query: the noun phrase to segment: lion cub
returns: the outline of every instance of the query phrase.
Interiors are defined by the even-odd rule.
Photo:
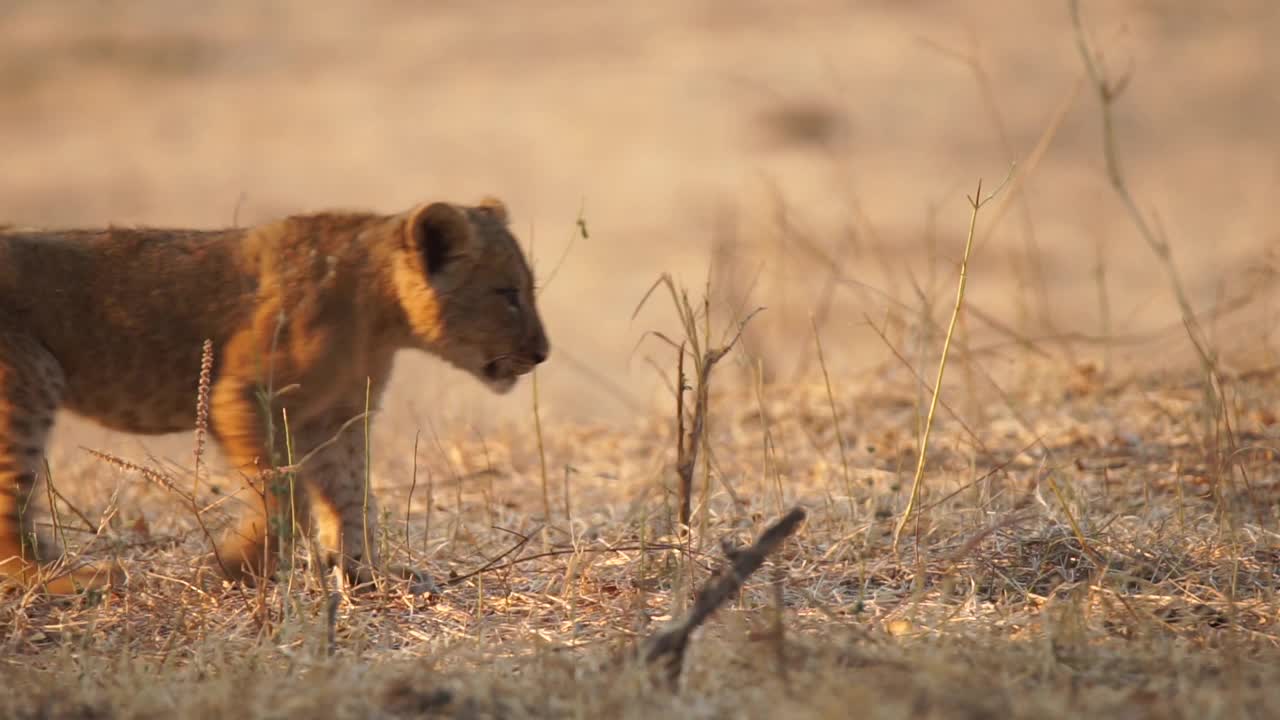
[[[127,229],[35,231],[0,229],[0,581],[40,582],[57,594],[105,584],[109,572],[87,566],[50,578],[62,550],[49,534],[36,531],[32,492],[56,410],[62,408],[122,432],[157,434],[193,429],[202,343],[211,339],[214,352],[210,398],[210,431],[242,479],[240,518],[215,549],[216,563],[232,580],[271,575],[279,533],[270,518],[291,518],[302,533],[315,532],[330,563],[339,563],[352,581],[366,581],[380,562],[375,555],[376,505],[365,489],[365,443],[361,418],[368,404],[377,407],[398,349],[420,348],[477,377],[500,394],[549,356],[549,343],[535,305],[531,270],[509,228],[503,203],[488,197],[475,207],[433,202],[399,214],[325,213],[294,216],[251,228],[217,230]],[[292,496],[253,487],[273,463],[284,464],[286,414],[288,447],[297,466]],[[268,418],[262,395],[268,386],[277,392]]]

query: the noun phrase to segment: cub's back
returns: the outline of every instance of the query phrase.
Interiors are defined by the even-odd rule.
[[[243,231],[204,231],[112,228],[103,230],[38,231],[0,231],[0,333],[18,333],[37,339],[57,360],[67,380],[65,404],[71,410],[102,420],[106,425],[141,432],[166,432],[187,421],[198,375],[201,343],[207,338],[219,343],[250,311],[255,290],[238,255]]]

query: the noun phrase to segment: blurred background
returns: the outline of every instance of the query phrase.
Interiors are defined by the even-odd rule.
[[[289,213],[338,207],[397,212],[425,199],[470,202],[491,193],[507,201],[518,233],[535,257],[553,360],[539,373],[544,414],[609,423],[669,402],[656,368],[672,373],[675,353],[645,331],[680,332],[664,290],[632,314],[660,273],[669,272],[699,303],[710,275],[714,336],[755,305],[769,308],[753,320],[747,346],[771,382],[815,379],[812,316],[833,371],[870,380],[897,362],[879,332],[921,369],[933,367],[951,305],[976,182],[994,190],[1017,160],[1020,178],[982,212],[970,267],[966,348],[994,377],[1007,377],[1028,354],[1119,367],[1195,366],[1167,278],[1106,182],[1098,99],[1085,79],[1066,2],[654,0],[650,2],[409,2],[3,0],[0,4],[0,222],[43,226],[252,224]],[[1082,4],[1085,24],[1111,75],[1130,79],[1116,107],[1115,135],[1135,198],[1166,235],[1192,301],[1225,357],[1273,357],[1277,330],[1275,267],[1280,205],[1280,4],[1266,0],[1192,1],[1098,0]],[[529,385],[499,399],[430,359],[402,357],[387,412],[457,416],[475,424],[529,417]]]

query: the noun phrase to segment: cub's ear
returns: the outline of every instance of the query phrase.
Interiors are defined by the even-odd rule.
[[[506,205],[499,199],[493,196],[484,196],[476,206],[489,212],[493,215],[504,225],[508,224],[509,220],[508,211]]]
[[[428,275],[435,276],[445,271],[458,261],[474,254],[475,236],[470,222],[463,210],[447,203],[438,202],[422,206],[412,211],[407,227],[412,245],[419,251]]]

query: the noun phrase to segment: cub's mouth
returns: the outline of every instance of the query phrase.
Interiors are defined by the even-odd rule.
[[[519,377],[532,371],[537,364],[531,360],[517,355],[503,355],[485,363],[482,368],[483,381],[495,392],[504,393],[510,390],[516,383]]]

